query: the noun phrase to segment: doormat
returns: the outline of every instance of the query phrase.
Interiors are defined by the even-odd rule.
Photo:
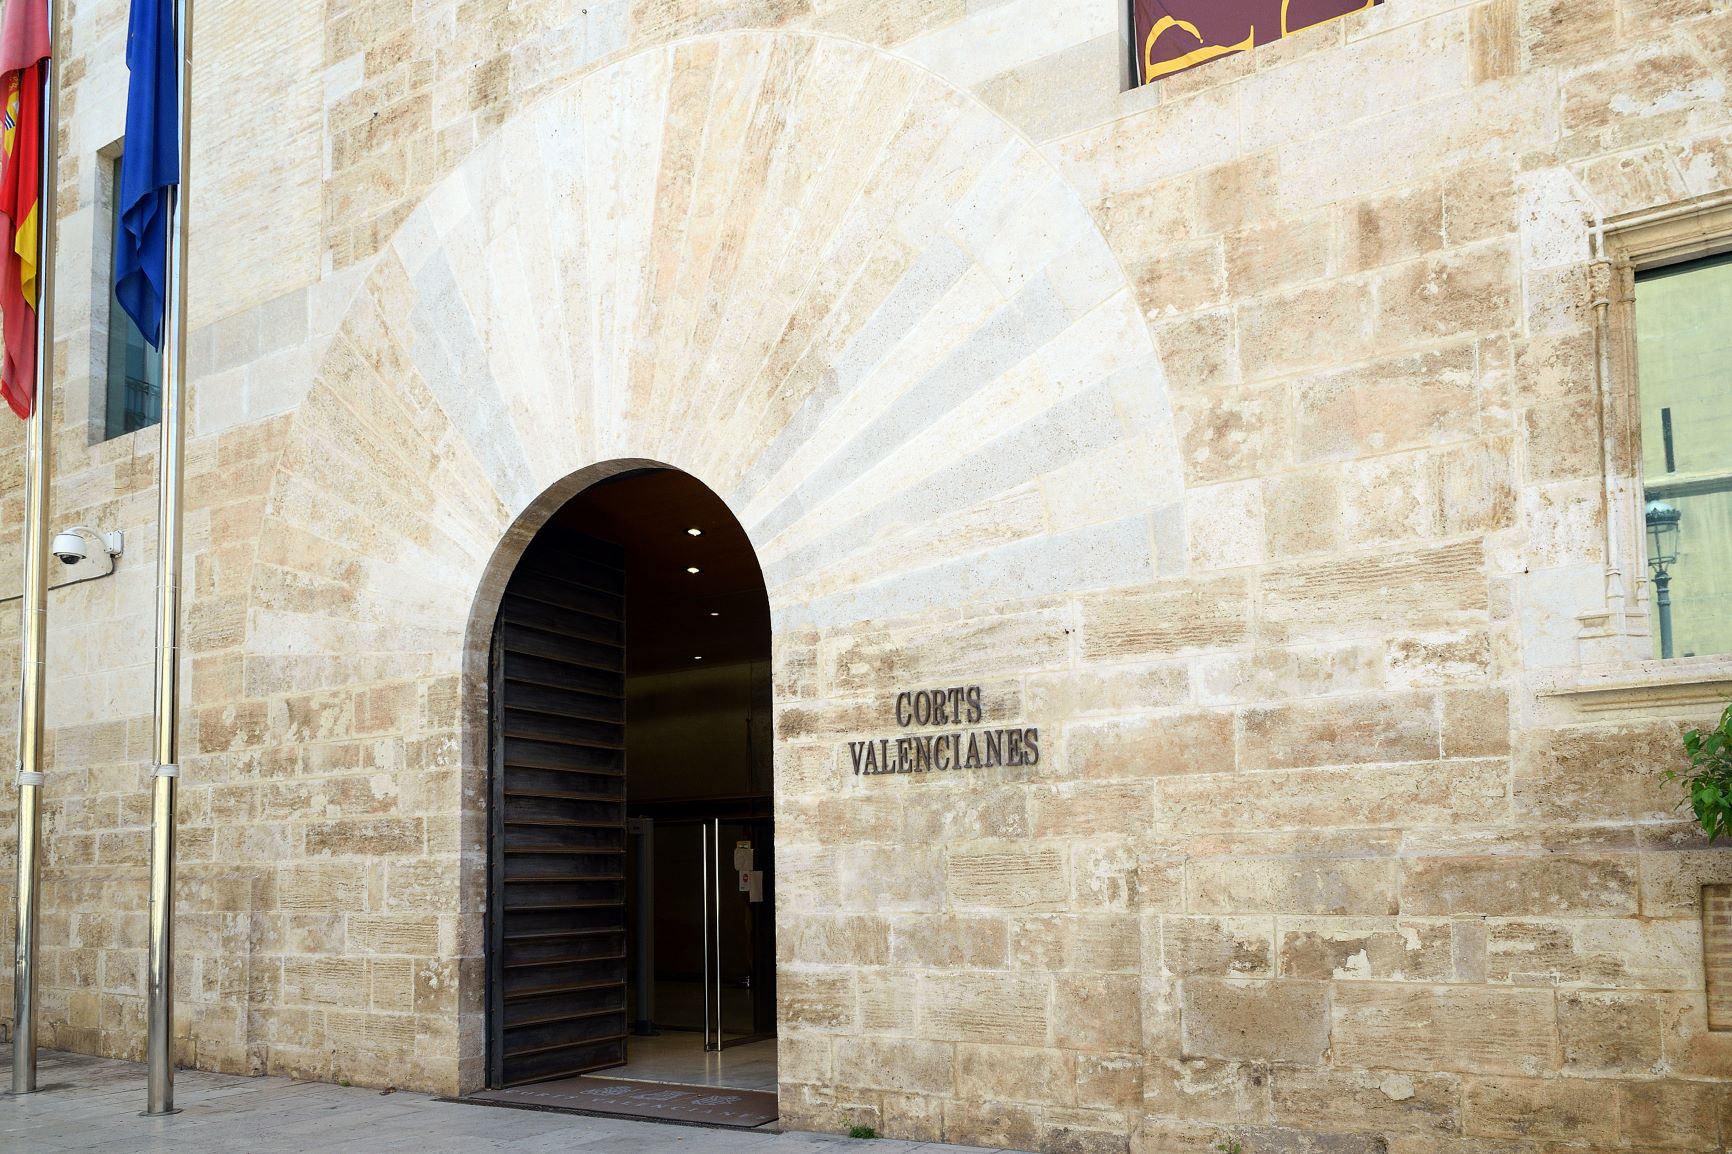
[[[777,1120],[779,1103],[775,1093],[725,1088],[684,1086],[609,1078],[577,1076],[506,1089],[480,1091],[455,1101],[522,1108],[733,1128],[754,1128]]]

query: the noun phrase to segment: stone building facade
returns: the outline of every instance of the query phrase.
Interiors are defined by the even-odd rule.
[[[1711,251],[1732,195],[1732,6],[1724,0],[1395,0],[1139,89],[1125,88],[1123,15],[1116,0],[332,0],[327,5],[205,4],[197,15],[191,259],[192,375],[178,1021],[181,1060],[202,1067],[454,1092],[482,1082],[487,640],[503,587],[532,532],[586,483],[637,461],[679,467],[725,497],[759,552],[773,610],[781,1095],[784,1124],[1057,1151],[1317,1150],[1430,1154],[1715,1150],[1732,1140],[1732,1034],[1709,1030],[1702,887],[1732,882],[1732,855],[1700,840],[1658,774],[1681,763],[1680,733],[1732,696],[1732,658],[1651,659],[1627,293],[1630,260]],[[91,1054],[142,1054],[156,434],[100,440],[109,168],[123,125],[125,4],[95,0],[63,15],[55,520],[127,531],[116,575],[52,593],[42,1021],[44,1043]],[[896,736],[899,692],[979,684],[985,725],[1039,730],[1039,763],[908,775],[855,774],[847,742]],[[17,572],[21,429],[0,424],[1,573]],[[0,613],[0,671],[15,686],[17,615]]]

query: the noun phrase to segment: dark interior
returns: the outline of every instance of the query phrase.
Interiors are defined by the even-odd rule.
[[[673,470],[645,470],[597,483],[560,509],[532,543],[507,588],[495,654],[495,798],[502,820],[493,823],[491,853],[499,899],[490,904],[490,1003],[493,1082],[508,1085],[606,1068],[629,1060],[629,1035],[691,1031],[728,1045],[774,1034],[773,848],[771,840],[771,705],[768,601],[752,545],[724,503],[696,479]],[[543,768],[537,759],[564,762],[568,748],[620,767],[615,778],[597,777],[583,761],[585,789],[601,789],[593,801],[539,796],[580,770]],[[557,696],[573,677],[581,677],[587,697]],[[547,853],[550,839],[571,841],[571,848]],[[570,963],[556,969],[539,961],[545,954]],[[514,928],[533,924],[531,945]]]
[[[549,524],[624,546],[629,637],[627,675],[635,676],[768,661],[770,618],[762,574],[752,544],[724,502],[704,484],[680,471],[661,469],[630,473],[590,486],[556,513]]]

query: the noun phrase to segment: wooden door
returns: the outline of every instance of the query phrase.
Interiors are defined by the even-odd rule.
[[[624,580],[622,551],[616,546],[551,527],[539,534],[510,579],[494,631],[491,684],[490,881],[488,898],[489,1082],[500,1087],[561,1077],[621,1064],[625,1059],[626,1011],[625,921]]]

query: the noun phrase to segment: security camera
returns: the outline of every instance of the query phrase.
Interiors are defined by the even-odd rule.
[[[55,535],[52,546],[52,552],[62,563],[69,566],[74,565],[86,559],[89,553],[84,539],[79,533],[72,531],[63,531]]]
[[[113,569],[113,559],[122,553],[124,545],[124,535],[118,531],[99,533],[80,524],[58,532],[53,539],[51,551],[64,565],[74,566],[91,556],[87,542],[94,541],[102,545],[104,553],[109,560],[107,572]]]

